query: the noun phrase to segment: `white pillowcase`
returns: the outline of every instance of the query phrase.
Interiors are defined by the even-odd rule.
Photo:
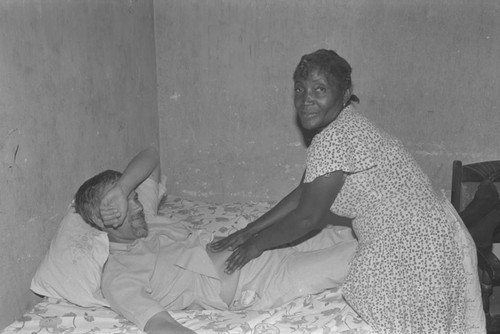
[[[98,230],[87,224],[80,215],[75,212],[73,206],[70,207],[62,220],[46,254],[34,276],[31,283],[31,290],[39,295],[66,300],[82,307],[103,306],[110,306],[103,296],[100,287],[103,267],[109,255],[109,242],[107,233]],[[162,180],[160,184],[148,178],[137,188],[139,199],[144,207],[144,212],[148,223],[155,219],[159,202],[166,192],[166,177],[162,175]],[[163,223],[171,221],[163,219]]]
[[[31,284],[31,290],[40,295],[62,299],[83,307],[100,306],[110,306],[101,294],[100,286],[102,269],[109,255],[109,241],[106,233],[98,230],[85,223],[79,214],[75,213],[74,208],[70,207],[62,220],[56,233],[51,242],[50,247],[33,278]]]

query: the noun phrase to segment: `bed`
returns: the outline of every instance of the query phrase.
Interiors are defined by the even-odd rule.
[[[340,288],[334,288],[315,295],[310,295],[299,298],[277,308],[264,311],[243,311],[239,312],[204,310],[170,312],[180,323],[199,333],[239,333],[266,334],[289,333],[341,333],[345,334],[356,333],[373,333],[372,329],[345,303]],[[44,298],[29,311],[2,331],[2,334],[69,333],[142,333],[137,327],[107,307],[98,305],[87,307],[78,306],[63,299],[50,296]],[[200,201],[195,201],[169,195],[165,197],[160,206],[160,215],[177,223],[188,224],[191,228],[209,231],[213,236],[224,236],[244,226],[270,208],[271,203],[255,202],[239,204],[213,204]]]

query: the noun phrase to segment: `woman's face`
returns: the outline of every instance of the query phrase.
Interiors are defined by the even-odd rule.
[[[296,111],[303,127],[308,130],[318,129],[324,127],[337,118],[344,105],[345,92],[341,90],[335,80],[328,80],[326,76],[322,73],[315,70],[310,72],[309,76],[305,79],[300,79],[295,81],[294,90],[294,103]]]

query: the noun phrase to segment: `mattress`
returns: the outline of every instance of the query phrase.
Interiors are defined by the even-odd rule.
[[[300,297],[277,308],[264,311],[238,311],[194,310],[169,312],[175,319],[185,326],[199,333],[242,333],[263,334],[292,333],[332,333],[373,333],[371,329],[343,299],[341,289],[333,288],[314,295]],[[2,334],[64,333],[143,333],[136,326],[106,307],[79,307],[64,300],[46,297],[20,318],[3,330]],[[204,229],[216,236],[224,236],[243,227],[269,209],[273,203],[256,202],[229,204],[214,204],[186,199],[169,195],[165,197],[160,206],[160,214],[176,222],[184,223],[195,229]]]

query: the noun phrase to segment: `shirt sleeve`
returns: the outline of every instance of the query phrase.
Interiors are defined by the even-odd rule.
[[[164,310],[160,304],[152,298],[148,273],[146,272],[131,271],[129,267],[115,261],[110,260],[106,265],[106,269],[103,275],[101,286],[102,291],[111,308],[116,312],[121,314],[127,319],[135,324],[139,328],[143,331],[147,322],[156,314]]]
[[[376,166],[376,158],[371,143],[365,140],[366,136],[358,135],[363,129],[354,124],[347,125],[343,123],[337,124],[332,124],[316,136],[307,151],[306,170],[304,182],[308,183],[313,181],[318,177],[337,171],[342,171],[348,174],[352,174],[364,171]]]
[[[140,184],[137,188],[137,193],[139,197],[139,200],[143,206],[145,215],[148,222],[157,215],[158,211],[158,207],[161,197],[160,192],[164,192],[161,188],[160,184],[150,178],[148,178]]]

